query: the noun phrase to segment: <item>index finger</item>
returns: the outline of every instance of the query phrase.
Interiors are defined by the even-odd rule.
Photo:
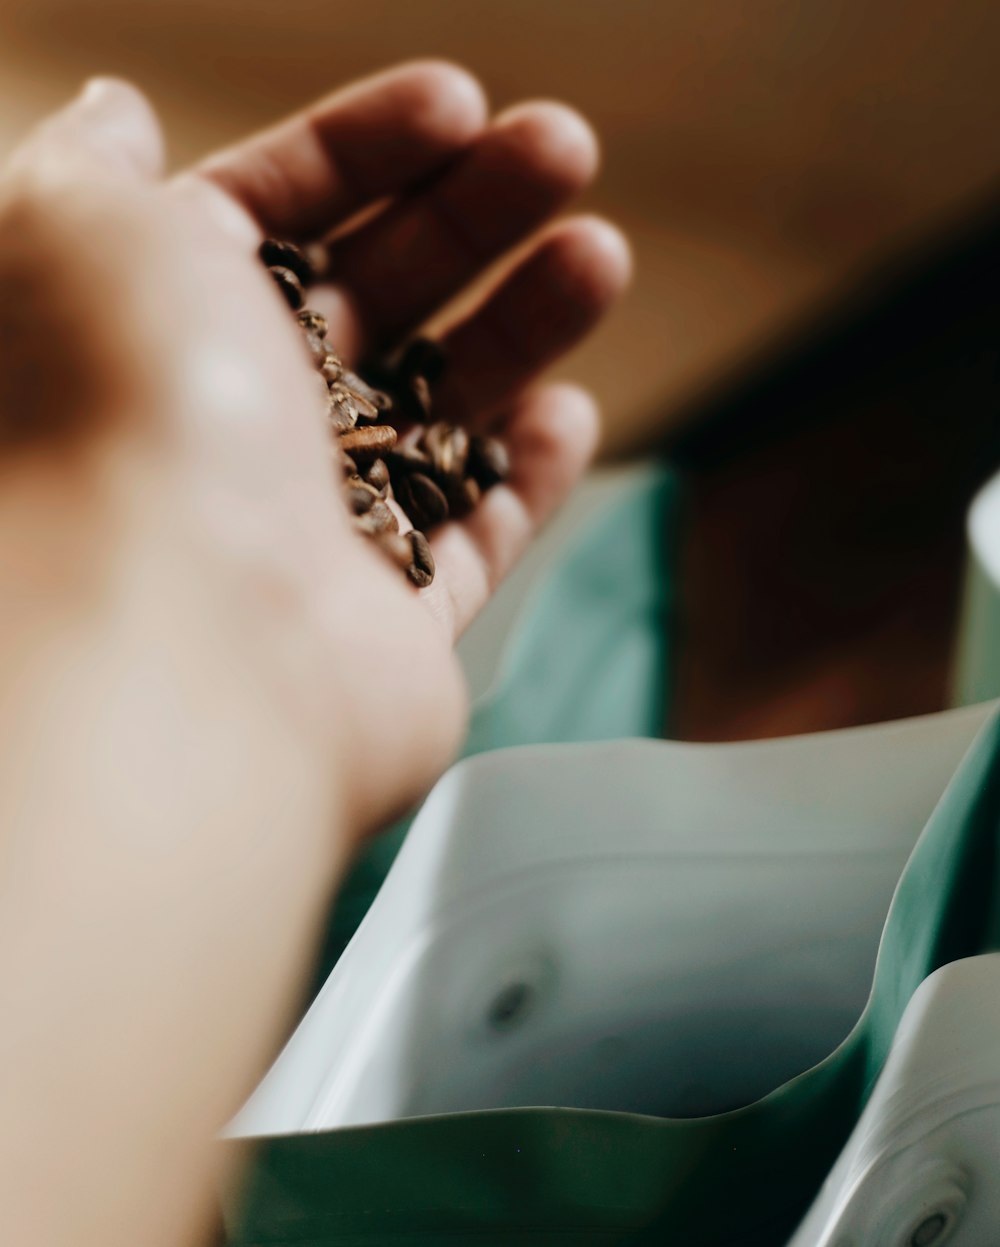
[[[475,78],[461,68],[444,61],[418,61],[382,72],[345,88],[255,136],[202,161],[194,170],[223,188],[255,217],[266,233],[303,240],[317,238],[366,205],[418,183],[464,150],[485,127],[487,108],[483,90]]]

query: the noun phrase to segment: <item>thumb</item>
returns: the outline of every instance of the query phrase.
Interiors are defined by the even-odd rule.
[[[162,136],[155,114],[141,92],[120,80],[102,78],[91,80],[76,98],[40,123],[14,152],[0,180],[0,458],[13,448],[93,430],[95,413],[116,411],[124,403],[121,328],[139,292],[149,302],[145,272],[156,260],[165,229],[155,210],[154,196],[163,160]]]
[[[12,154],[8,168],[10,173],[59,182],[105,175],[144,180],[157,179],[162,176],[165,158],[162,132],[154,110],[142,92],[127,82],[109,77],[89,79],[78,96],[39,124]]]

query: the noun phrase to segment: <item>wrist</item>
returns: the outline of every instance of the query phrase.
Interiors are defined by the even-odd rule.
[[[28,490],[22,474],[17,488],[0,496],[0,561],[6,600],[17,604],[0,622],[0,1007],[9,1020],[0,1070],[0,1101],[6,1106],[0,1148],[9,1157],[0,1204],[35,1233],[39,1206],[17,1194],[72,1173],[78,1178],[51,1209],[51,1238],[113,1243],[130,1241],[129,1209],[105,1198],[95,1174],[113,1172],[163,1232],[186,1213],[178,1204],[196,1189],[206,1143],[247,1094],[282,1040],[349,842],[338,706],[324,703],[322,722],[279,664],[262,671],[262,654],[304,639],[290,604],[262,625],[254,577],[237,577],[208,536],[167,517],[165,497],[140,491],[149,506],[66,506],[66,491]],[[74,1018],[72,1063],[65,1060],[66,1017]],[[155,1121],[156,1156],[137,1146]],[[42,1139],[32,1127],[37,1120],[62,1123]]]

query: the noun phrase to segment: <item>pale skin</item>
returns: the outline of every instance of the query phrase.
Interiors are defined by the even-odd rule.
[[[475,79],[451,65],[419,62],[364,81],[180,175],[165,179],[159,124],[135,88],[102,79],[28,138],[0,180],[0,936],[0,1240],[26,1247],[191,1247],[204,1241],[216,1163],[211,1139],[259,1077],[288,1025],[316,935],[353,845],[428,788],[458,748],[467,706],[452,642],[585,466],[597,438],[595,405],[584,392],[534,377],[584,335],[628,280],[628,249],[612,225],[588,217],[545,223],[595,173],[596,145],[584,121],[564,106],[530,103],[492,118]],[[389,208],[334,248],[339,281],[309,300],[330,318],[330,336],[348,357],[401,340],[498,257],[536,237],[514,271],[445,331],[454,365],[443,414],[502,433],[514,470],[475,515],[435,536],[436,583],[419,594],[351,528],[336,485],[309,367],[291,317],[253,255],[263,233],[316,238],[381,199]]]

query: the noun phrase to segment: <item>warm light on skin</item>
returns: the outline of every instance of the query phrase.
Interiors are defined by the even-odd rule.
[[[298,332],[255,254],[261,231],[251,218],[291,202],[275,179],[274,134],[218,156],[209,181],[158,182],[162,144],[154,113],[134,88],[112,80],[92,87],[26,139],[0,181],[0,430],[0,573],[6,605],[0,626],[0,1013],[8,1021],[0,1040],[0,1198],[6,1235],[23,1246],[130,1247],[196,1247],[215,1172],[211,1143],[280,1045],[343,866],[358,840],[419,798],[456,752],[468,700],[452,644],[537,529],[583,471],[596,442],[596,406],[578,387],[534,383],[534,374],[590,328],[628,280],[628,249],[609,223],[575,217],[529,241],[566,195],[544,196],[544,211],[516,212],[499,247],[527,257],[450,327],[470,425],[498,423],[513,470],[469,519],[441,526],[434,586],[420,595],[349,527]],[[361,83],[285,124],[279,146],[303,212],[335,214],[326,192],[336,183],[351,214],[375,188],[344,173],[365,160],[377,190],[417,206],[449,176],[454,153],[491,135],[471,76],[450,66],[421,62]],[[533,128],[519,159],[536,188],[567,183],[560,143],[540,160]],[[332,290],[323,309],[351,343],[377,338],[380,328]],[[492,341],[489,325],[500,309],[515,329],[543,293],[552,312],[550,331]],[[397,278],[428,298],[428,254]],[[453,271],[457,282],[478,281],[486,255]],[[408,163],[380,162],[377,152],[404,145]],[[488,391],[470,360],[491,365]],[[571,116],[548,108],[542,130]],[[478,210],[496,221],[492,198]]]

